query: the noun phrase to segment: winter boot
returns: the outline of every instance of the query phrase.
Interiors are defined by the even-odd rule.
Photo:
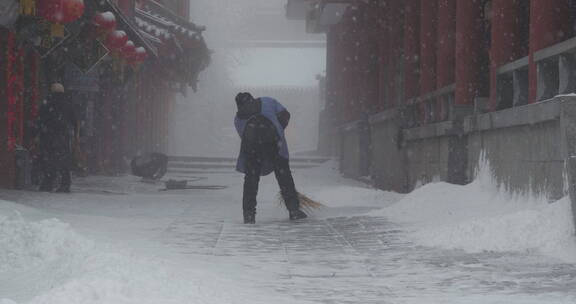
[[[255,213],[253,212],[244,212],[244,224],[255,224]]]
[[[290,210],[289,213],[289,219],[293,221],[294,220],[304,219],[308,217],[304,212],[298,209],[294,210]]]

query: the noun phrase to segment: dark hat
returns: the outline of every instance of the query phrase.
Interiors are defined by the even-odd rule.
[[[246,92],[241,92],[243,93],[238,93],[235,98],[236,104],[239,106],[254,99],[252,95],[250,93]]]

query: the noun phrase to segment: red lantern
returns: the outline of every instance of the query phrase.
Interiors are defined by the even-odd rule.
[[[132,57],[132,61],[136,63],[140,63],[146,60],[148,56],[146,49],[143,47],[137,47],[134,52],[134,56]]]
[[[108,11],[106,12],[96,13],[94,17],[93,18],[92,23],[97,27],[99,32],[107,33],[115,29],[117,24],[115,15],[112,12]]]
[[[124,31],[118,30],[114,30],[108,34],[106,39],[105,44],[108,48],[112,50],[116,50],[121,48],[125,45],[128,40],[128,36],[127,35]]]
[[[51,22],[60,24],[72,22],[76,20],[82,16],[84,12],[84,4],[83,0],[42,0],[37,2],[38,8],[37,12],[39,16]]]
[[[38,5],[37,10],[38,16],[39,16],[51,22],[58,23],[62,22],[63,16],[63,0],[44,0],[42,1],[38,1],[37,4]]]
[[[83,0],[64,0],[64,4],[63,8],[64,12],[63,17],[63,23],[69,23],[75,21],[80,18],[84,14],[84,10],[85,8]]]
[[[128,40],[125,44],[121,49],[120,52],[123,58],[127,60],[131,60],[135,54],[135,50],[136,48],[134,44],[131,40]]]

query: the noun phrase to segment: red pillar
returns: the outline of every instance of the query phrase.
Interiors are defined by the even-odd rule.
[[[349,96],[352,94],[350,94],[351,86],[350,82],[352,79],[351,75],[352,73],[350,61],[352,60],[350,48],[349,35],[350,37],[349,30],[350,27],[347,22],[342,24],[340,43],[340,48],[341,52],[340,61],[340,72],[341,74],[339,78],[339,93],[341,105],[341,123],[349,122],[351,113]]]
[[[405,9],[404,28],[405,28],[403,45],[404,45],[405,66],[404,83],[405,98],[410,99],[418,96],[419,88],[420,62],[420,0],[407,0],[405,3]]]
[[[0,28],[0,187],[5,187],[12,188],[14,179],[14,168],[13,153],[9,149],[8,145],[9,139],[9,122],[8,115],[9,107],[8,80],[11,76],[11,62],[8,58],[12,56],[12,50],[10,45],[14,35],[6,29]]]
[[[378,53],[377,35],[378,29],[377,14],[376,16],[377,3],[371,2],[369,3],[359,4],[357,9],[353,12],[356,22],[354,22],[355,29],[352,35],[354,51],[353,58],[355,71],[356,75],[353,79],[355,83],[354,88],[355,92],[354,96],[356,100],[357,115],[356,119],[361,117],[367,113],[373,112],[378,98],[378,65],[377,61]]]
[[[562,41],[568,37],[570,30],[570,13],[568,1],[562,0],[531,0],[530,37],[530,49],[529,96],[529,103],[536,102],[537,88],[537,67],[533,57],[536,52],[542,49]]]
[[[345,94],[346,90],[344,80],[348,72],[346,69],[346,47],[344,43],[345,41],[345,27],[341,24],[333,26],[330,30],[328,44],[330,56],[328,57],[330,60],[327,67],[327,76],[329,81],[328,96],[330,96],[328,103],[332,108],[333,120],[335,124],[340,125],[345,121],[346,103],[346,98]]]
[[[388,2],[387,13],[387,18],[388,23],[387,26],[389,43],[388,44],[389,48],[388,73],[388,87],[389,97],[388,106],[391,108],[396,106],[403,92],[399,89],[400,66],[402,53],[403,35],[402,27],[404,12],[402,8],[403,2],[398,0],[392,0]]]
[[[339,74],[337,66],[338,60],[337,61],[338,47],[338,36],[337,27],[335,26],[328,30],[326,37],[326,103],[325,108],[327,112],[334,121],[338,121],[338,114],[337,107],[338,109],[337,80]]]
[[[389,3],[386,2],[382,17],[381,31],[379,39],[379,55],[380,59],[379,66],[379,97],[378,110],[383,111],[389,107],[390,91],[389,93],[390,74],[390,63],[392,62],[391,55],[392,43],[390,40],[390,31],[389,29],[391,25],[390,16]]]
[[[357,8],[349,8],[346,14],[344,15],[342,25],[344,27],[343,32],[343,37],[342,45],[344,53],[343,56],[344,66],[342,70],[342,82],[344,90],[343,94],[344,110],[344,122],[349,122],[360,118],[360,109],[362,106],[359,102],[358,98],[359,82],[362,79],[358,79],[359,73],[358,74],[359,68],[358,64],[359,56],[358,50],[361,46],[358,34],[359,27],[358,26],[359,19],[357,15]]]
[[[497,68],[509,62],[522,57],[522,45],[525,41],[521,41],[521,30],[519,5],[520,1],[527,1],[525,0],[492,0],[492,6],[491,53],[490,97],[491,108],[495,109],[496,105],[497,83]]]
[[[436,89],[436,64],[437,38],[437,6],[438,2],[434,0],[421,0],[420,40],[421,73],[420,84],[420,92],[422,95],[433,91]]]
[[[456,14],[456,0],[438,0],[438,4],[437,49],[436,71],[437,75],[437,88],[439,89],[454,83],[455,63],[455,48]],[[469,1],[459,1],[462,2],[471,2]]]
[[[483,16],[482,11],[484,9],[482,1],[459,1],[457,5],[456,22],[456,56],[455,68],[456,78],[455,103],[460,105],[467,104],[473,104],[475,96],[477,98],[480,87],[480,78],[481,62],[479,61],[482,55]]]

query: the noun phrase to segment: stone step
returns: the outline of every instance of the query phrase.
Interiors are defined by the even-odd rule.
[[[236,163],[236,158],[216,157],[203,157],[181,156],[169,156],[168,158],[170,163],[188,163],[192,162],[197,163]],[[330,158],[322,157],[293,157],[290,159],[291,163],[306,163],[321,164],[331,159]]]

